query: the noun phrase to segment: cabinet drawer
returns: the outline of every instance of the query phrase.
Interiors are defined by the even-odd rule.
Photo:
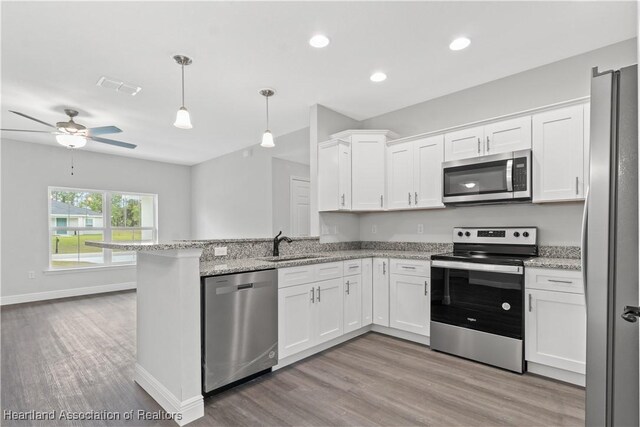
[[[360,274],[362,270],[362,260],[360,259],[356,259],[358,260],[354,260],[344,261],[344,276],[348,276],[353,275]]]
[[[337,262],[327,263],[313,265],[314,271],[314,281],[320,281],[338,278],[341,278],[343,275],[343,264],[342,260]]]
[[[430,261],[394,259],[390,259],[390,269],[392,274],[398,274],[427,277],[430,277]]]
[[[314,282],[315,280],[314,269],[315,265],[308,265],[304,266],[292,267],[278,269],[278,289],[296,285]]]
[[[584,285],[581,271],[575,271],[548,269],[529,268],[526,269],[525,286],[528,289],[534,289],[584,294]]]

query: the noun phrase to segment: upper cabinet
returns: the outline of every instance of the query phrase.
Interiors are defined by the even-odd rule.
[[[531,128],[531,115],[492,123],[486,125],[463,129],[445,134],[445,161],[457,160],[526,149],[530,149],[532,145]]]
[[[351,210],[351,146],[349,142],[338,139],[334,139],[320,144],[318,148],[318,205],[319,211],[326,211]]]
[[[349,191],[343,190],[337,192],[338,196],[342,198],[344,193],[346,201],[343,206],[341,199],[339,205],[329,202],[335,199],[335,184],[322,186],[319,179],[319,211],[336,210],[370,211],[383,210],[385,206],[385,148],[387,140],[398,136],[387,130],[349,130],[332,135],[332,140],[319,144],[318,168],[320,174],[323,172],[331,174],[346,172],[347,168],[341,168],[338,172],[332,164],[332,156],[322,157],[322,149],[332,145],[334,141],[339,141],[339,144],[348,146],[350,151],[349,158],[349,182],[344,183],[349,186]],[[336,178],[324,177],[329,181]]]
[[[588,140],[585,136],[584,104],[548,111],[533,116],[533,202],[567,201],[584,199],[585,189],[585,176],[588,176],[588,160],[585,160],[585,152],[588,158]]]
[[[387,149],[387,186],[388,196],[387,209],[396,209],[425,208],[442,207],[442,177],[441,164],[443,160],[443,151],[444,135],[438,135],[391,144]]]

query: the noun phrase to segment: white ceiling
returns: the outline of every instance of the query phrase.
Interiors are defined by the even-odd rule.
[[[265,126],[264,99],[256,93],[263,87],[274,87],[278,92],[271,102],[271,128],[277,136],[308,126],[310,105],[319,103],[357,119],[364,119],[636,36],[636,2],[256,2],[2,2],[2,128],[44,129],[40,125],[7,112],[11,108],[52,123],[63,119],[63,107],[74,107],[82,113],[78,121],[88,126],[116,125],[125,131],[111,137],[139,145],[132,151],[90,142],[85,149],[191,165],[257,143]],[[171,126],[180,103],[180,70],[170,57],[177,53],[190,55],[194,62],[186,70],[186,105],[192,115],[194,130],[180,130]],[[98,79],[104,75],[142,86],[142,92],[133,97],[95,86]],[[3,137],[55,145],[53,136],[3,132]],[[331,37],[331,46],[321,50],[310,48],[307,39],[318,31]],[[473,39],[470,48],[454,53],[447,48],[450,41],[460,34]],[[367,77],[376,69],[388,73],[388,81],[375,85]]]

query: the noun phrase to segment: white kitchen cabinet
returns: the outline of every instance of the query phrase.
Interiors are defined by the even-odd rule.
[[[278,335],[279,357],[280,359],[299,352],[311,347],[315,344],[316,338],[315,326],[316,322],[316,318],[313,295],[315,292],[315,283],[299,285],[284,288],[278,290]]]
[[[426,208],[443,207],[442,198],[442,170],[444,135],[437,135],[391,144],[387,150],[387,186],[388,194],[387,209],[391,210],[396,209]]]
[[[366,326],[373,323],[373,262],[372,258],[362,259],[362,271],[361,275],[362,279],[362,326]]]
[[[382,326],[389,327],[389,260],[386,258],[373,258],[373,278],[372,282],[373,290],[373,323]]]
[[[386,136],[382,134],[354,134],[351,138],[352,172],[352,200],[351,209],[355,211],[363,210],[365,211],[382,210],[384,206],[385,182],[385,150]]]
[[[531,116],[525,116],[489,124],[484,127],[484,155],[489,155],[528,149],[531,149],[532,145]]]
[[[392,274],[390,275],[390,305],[389,309],[390,317],[390,327],[426,336],[430,335],[430,279],[426,277]]]
[[[567,201],[584,199],[585,181],[585,168],[584,105],[576,105],[568,107],[544,112],[533,116],[533,202]]]
[[[444,147],[445,161],[457,160],[476,157],[484,155],[484,126],[478,126],[448,133],[445,134]]]
[[[316,289],[316,299],[314,308],[316,309],[315,320],[316,318],[316,341],[313,345],[322,343],[338,337],[343,334],[343,283],[341,278],[338,278],[315,283]]]
[[[585,375],[586,347],[586,313],[584,295],[564,292],[549,291],[534,289],[527,289],[525,302],[528,306],[525,315],[525,360]]]
[[[351,210],[351,148],[350,143],[337,139],[318,144],[318,207],[320,211],[328,211]]]
[[[344,297],[344,334],[358,329],[362,327],[362,279],[360,274],[357,275],[345,276],[343,285]]]

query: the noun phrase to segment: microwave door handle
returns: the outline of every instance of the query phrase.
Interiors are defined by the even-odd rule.
[[[513,192],[513,159],[508,159],[506,165],[506,179],[507,191],[509,192]]]

